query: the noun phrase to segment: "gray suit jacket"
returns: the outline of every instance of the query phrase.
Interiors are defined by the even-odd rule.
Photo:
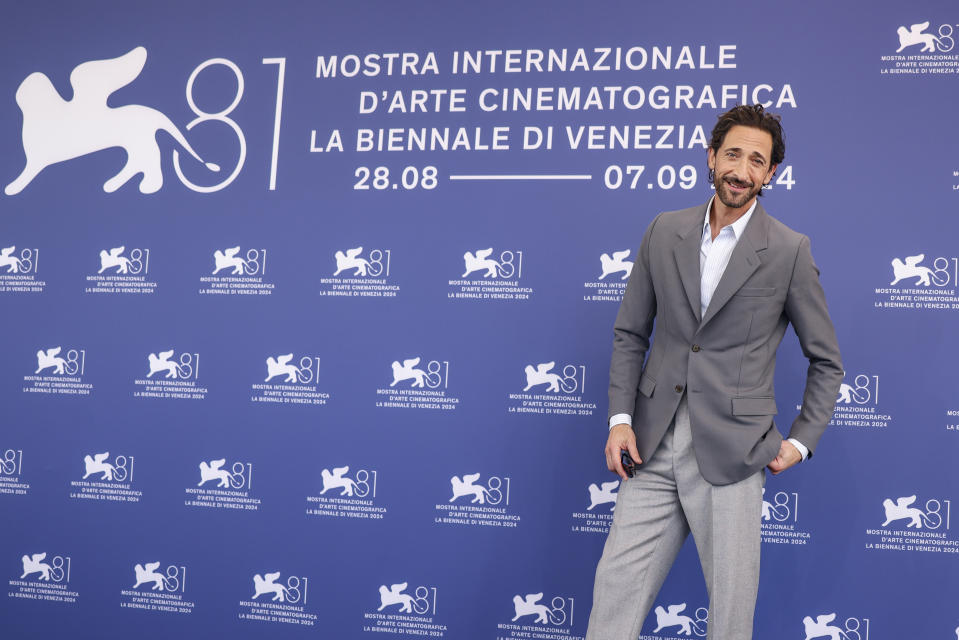
[[[844,374],[835,333],[806,237],[770,217],[758,203],[705,312],[700,319],[700,248],[706,205],[658,215],[645,233],[615,322],[609,393],[609,415],[631,413],[640,456],[649,460],[669,426],[683,393],[687,393],[695,454],[704,479],[716,485],[738,482],[761,469],[777,456],[783,437],[773,423],[777,410],[774,391],[775,354],[788,324],[792,323],[809,364],[801,411],[789,433],[813,452],[830,419]],[[655,339],[649,348],[655,323]]]

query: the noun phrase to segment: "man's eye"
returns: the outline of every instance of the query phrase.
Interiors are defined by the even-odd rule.
[[[736,154],[734,152],[730,151],[729,151],[725,153],[725,157],[731,159],[732,159],[736,158]]]
[[[763,167],[765,163],[762,160],[755,158],[752,160],[752,164],[757,167]]]

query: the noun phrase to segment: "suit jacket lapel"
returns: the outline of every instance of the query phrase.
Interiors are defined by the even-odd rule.
[[[701,295],[700,250],[702,238],[702,231],[705,218],[707,204],[694,210],[693,219],[687,223],[684,223],[679,234],[680,239],[674,248],[674,255],[679,273],[690,305],[697,321],[700,321],[701,309]]]
[[[761,204],[757,203],[756,208],[730,258],[728,265],[713,294],[700,326],[705,325],[729,300],[761,265],[760,252],[766,249],[768,232],[769,219]]]

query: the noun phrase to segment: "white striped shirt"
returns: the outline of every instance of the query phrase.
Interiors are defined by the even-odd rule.
[[[746,213],[734,222],[721,228],[715,239],[712,238],[709,213],[713,202],[712,198],[707,206],[707,213],[704,223],[700,251],[700,269],[701,273],[700,298],[701,311],[700,318],[704,317],[715,290],[727,267],[731,256],[738,242],[756,207],[756,199]]]

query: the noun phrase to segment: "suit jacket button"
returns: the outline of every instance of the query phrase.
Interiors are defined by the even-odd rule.
[[[678,384],[674,387],[674,389],[677,393],[681,393],[683,390],[683,386]]]
[[[691,350],[694,352],[698,352],[700,351],[700,347],[698,344],[694,344],[693,346],[692,344]]]

